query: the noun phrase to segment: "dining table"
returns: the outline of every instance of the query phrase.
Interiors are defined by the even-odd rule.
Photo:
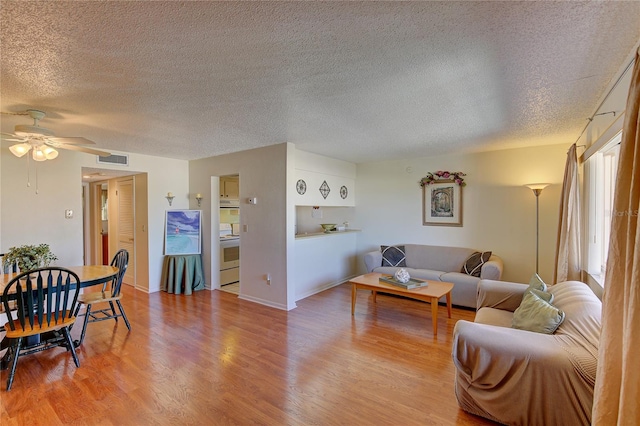
[[[60,266],[70,270],[77,274],[80,281],[80,287],[84,288],[108,282],[117,276],[119,269],[116,267],[108,265],[84,265],[80,266]],[[10,273],[0,274],[0,293],[3,293],[5,288],[13,278],[21,273]]]
[[[62,266],[63,268],[68,269],[77,274],[80,281],[80,287],[81,289],[106,283],[113,279],[117,276],[119,269],[116,267],[108,265],[84,265],[80,266]],[[10,283],[12,279],[21,273],[8,273],[0,274],[0,294],[4,293],[5,287]],[[40,342],[41,335],[36,335],[27,344],[27,346],[38,345]],[[0,342],[0,350],[4,349],[7,345],[6,338]],[[0,361],[0,369],[6,368],[4,356]],[[80,342],[76,340],[73,345],[78,347]]]

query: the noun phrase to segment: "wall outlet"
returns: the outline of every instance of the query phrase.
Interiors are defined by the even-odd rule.
[[[267,284],[267,285],[271,285],[271,277],[269,273],[267,273],[265,277]]]
[[[322,219],[323,215],[322,216],[322,211],[320,207],[312,207],[312,212],[311,210],[312,215],[312,218],[315,218]]]

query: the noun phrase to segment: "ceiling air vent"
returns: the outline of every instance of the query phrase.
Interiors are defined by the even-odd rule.
[[[114,164],[126,166],[129,166],[128,155],[121,155],[111,154],[113,155],[105,156],[97,156],[97,163],[102,164]]]

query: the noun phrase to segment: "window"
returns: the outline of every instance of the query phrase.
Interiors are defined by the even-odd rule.
[[[588,234],[587,251],[588,257],[587,272],[603,286],[609,245],[610,230],[613,208],[614,192],[618,161],[619,149],[621,138],[621,131],[602,148],[588,159],[585,165],[585,180],[588,208]]]

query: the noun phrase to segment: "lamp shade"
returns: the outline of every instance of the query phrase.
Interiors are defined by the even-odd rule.
[[[58,151],[53,148],[49,146],[42,146],[41,149],[44,155],[47,160],[51,160],[55,159],[58,155]]]
[[[42,146],[38,146],[33,148],[32,158],[36,161],[46,161],[46,157],[45,154],[42,149]]]
[[[526,184],[525,186],[531,189],[536,197],[538,197],[544,188],[545,188],[551,184],[545,183],[534,183],[532,184]]]
[[[531,184],[526,184],[525,186],[533,190],[539,189],[537,190],[542,190],[551,184],[547,183],[533,183]]]
[[[21,144],[16,144],[9,147],[9,149],[14,155],[18,157],[22,157],[24,155],[31,149],[31,145],[27,143],[19,143]]]

